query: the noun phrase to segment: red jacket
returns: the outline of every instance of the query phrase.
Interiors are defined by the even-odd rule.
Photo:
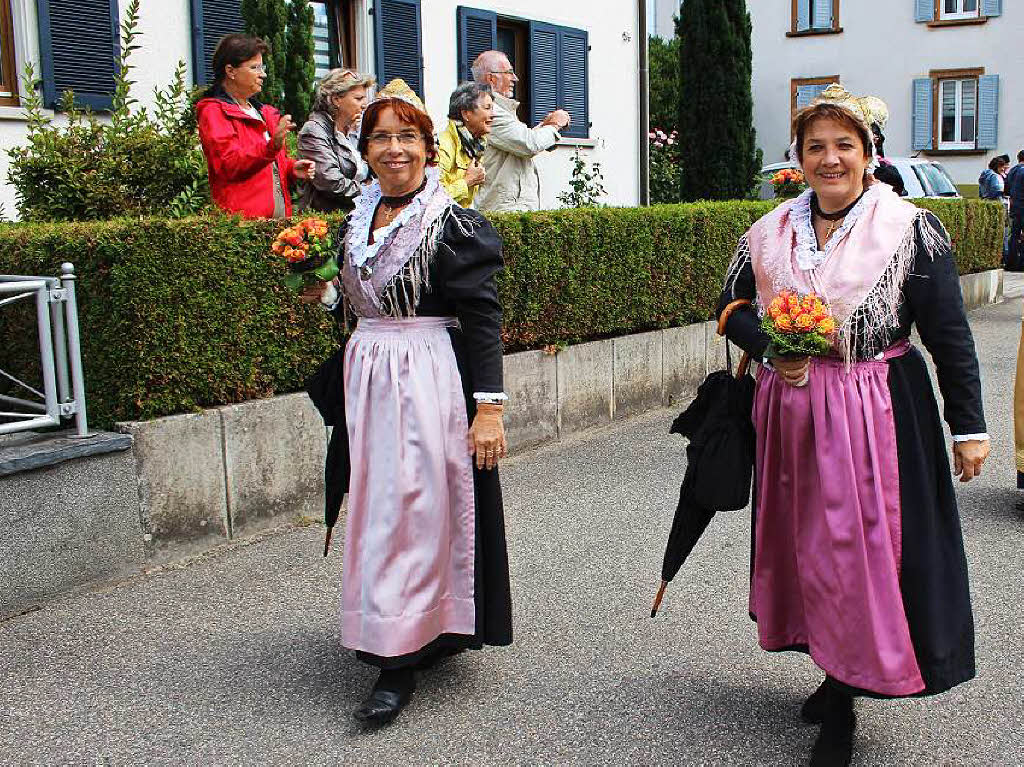
[[[215,92],[197,103],[199,135],[208,166],[210,194],[215,203],[229,212],[236,212],[250,218],[271,217],[274,211],[273,178],[272,164],[276,162],[280,173],[286,214],[290,216],[292,207],[289,191],[295,180],[294,167],[295,161],[288,156],[285,148],[275,151],[264,134],[273,134],[280,120],[280,112],[268,105],[254,104],[263,116],[264,122],[248,115],[224,94]]]

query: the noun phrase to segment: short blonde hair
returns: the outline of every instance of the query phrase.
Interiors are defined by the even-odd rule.
[[[370,87],[376,83],[375,77],[347,68],[337,68],[329,71],[317,84],[312,111],[321,111],[333,116],[335,109],[333,97],[343,95],[354,87]]]

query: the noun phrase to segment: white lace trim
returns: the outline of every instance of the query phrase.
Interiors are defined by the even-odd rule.
[[[358,269],[368,261],[374,258],[391,236],[407,222],[420,214],[425,200],[431,199],[439,183],[439,172],[437,168],[427,167],[426,172],[427,183],[423,191],[418,194],[409,205],[405,207],[391,223],[375,231],[375,238],[372,244],[368,242],[374,214],[382,197],[379,181],[375,180],[367,187],[357,199],[356,207],[350,215],[349,225],[352,236],[348,242],[348,256],[351,264]]]
[[[818,267],[826,260],[854,226],[869,202],[876,200],[879,190],[872,185],[863,195],[846,217],[843,223],[825,245],[824,250],[819,250],[816,236],[813,225],[813,218],[810,199],[813,193],[811,189],[806,190],[794,200],[789,213],[795,230],[797,241],[795,256],[800,270],[808,271]]]

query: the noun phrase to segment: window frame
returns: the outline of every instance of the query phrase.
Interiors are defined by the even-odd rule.
[[[832,23],[830,27],[814,28],[813,23],[813,11],[814,5],[813,0],[809,0],[812,19],[812,26],[807,30],[798,30],[799,20],[799,0],[791,0],[791,29],[786,33],[786,37],[801,37],[818,35],[837,34],[842,33],[843,29],[840,25],[840,0],[832,0]]]
[[[937,80],[937,90],[939,99],[938,114],[939,135],[937,139],[937,150],[942,151],[951,151],[977,149],[978,119],[978,79],[973,77],[965,78],[945,78]],[[970,139],[966,139],[961,136],[964,117],[964,91],[968,83],[972,84],[974,89],[974,128],[973,135]],[[945,139],[942,134],[944,127],[945,91],[948,85],[952,85],[954,92],[954,112],[953,117],[954,139]]]
[[[357,61],[355,15],[354,0],[313,0],[310,5],[319,4],[325,7],[328,24],[328,69],[341,68],[358,69]]]
[[[19,78],[17,64],[16,37],[15,39],[13,4],[12,0],[0,0],[0,73],[0,106],[20,106]]]
[[[982,18],[981,11],[981,0],[974,0],[976,6],[974,12],[960,10],[953,12],[947,12],[945,9],[945,0],[936,0],[936,9],[935,20],[939,22],[946,22],[953,21],[957,22],[972,21]],[[954,0],[961,10],[966,0]]]
[[[985,154],[987,150],[978,148],[978,136],[980,128],[981,111],[980,98],[980,77],[986,73],[983,67],[973,68],[938,70],[931,70],[928,75],[932,82],[932,148],[924,151],[929,154],[955,155],[960,154]],[[942,83],[950,81],[961,82],[972,79],[975,83],[975,133],[973,141],[944,142],[941,138],[942,116]],[[962,124],[962,84],[957,90],[957,106],[956,125],[958,135]]]

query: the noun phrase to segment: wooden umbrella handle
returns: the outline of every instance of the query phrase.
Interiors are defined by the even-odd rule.
[[[668,581],[662,580],[661,584],[654,601],[651,612],[651,618],[655,618],[659,609],[668,585]]]

